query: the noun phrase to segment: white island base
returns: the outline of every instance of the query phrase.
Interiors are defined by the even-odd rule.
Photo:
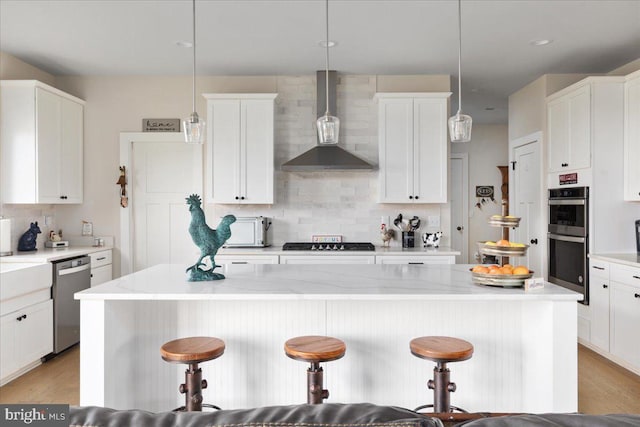
[[[413,408],[432,401],[432,391],[425,387],[435,364],[412,355],[409,350],[410,339],[426,335],[445,335],[469,340],[476,348],[471,360],[449,364],[452,379],[459,387],[451,398],[452,404],[470,411],[514,412],[577,412],[577,294],[548,283],[544,289],[528,292],[520,288],[492,288],[472,284],[468,266],[458,265],[305,265],[235,265],[225,268],[226,280],[215,282],[186,282],[185,265],[160,265],[76,294],[81,301],[81,382],[80,405],[94,405],[123,409],[134,408],[165,412],[183,404],[185,396],[178,393],[178,385],[184,381],[184,366],[162,361],[159,348],[165,341],[188,336],[214,336],[226,341],[226,351],[220,358],[200,364],[210,387],[204,390],[204,401],[229,409],[306,402],[306,364],[286,357],[283,348],[285,340],[298,335],[329,335],[343,340],[348,347],[343,359],[324,364],[326,386],[330,391],[328,402],[364,402]]]

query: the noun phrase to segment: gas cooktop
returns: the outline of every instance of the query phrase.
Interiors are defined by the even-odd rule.
[[[300,242],[288,242],[283,245],[283,250],[296,251],[375,251],[375,246],[371,243],[355,242],[333,243],[322,243]]]

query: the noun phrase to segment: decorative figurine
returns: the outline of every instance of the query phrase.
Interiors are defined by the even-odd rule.
[[[36,244],[37,234],[40,234],[41,232],[37,222],[30,224],[30,228],[19,238],[18,251],[36,251]]]
[[[388,229],[386,225],[387,224],[381,224],[381,238],[383,242],[383,247],[388,247],[389,245],[389,241],[394,237],[395,233],[396,232],[392,229]]]
[[[425,248],[431,246],[435,248],[439,248],[440,240],[443,234],[441,231],[437,231],[439,232],[431,233],[424,233],[422,236],[423,243]]]
[[[193,241],[201,250],[201,255],[197,262],[186,270],[190,274],[189,281],[199,281],[220,280],[225,278],[224,274],[212,272],[215,268],[220,266],[216,264],[214,258],[219,248],[228,240],[231,235],[230,225],[236,221],[235,215],[226,215],[221,221],[216,229],[212,229],[206,224],[204,212],[200,207],[201,203],[200,195],[193,194],[186,198],[192,218],[189,228],[189,232]],[[211,269],[207,270],[203,270],[198,267],[205,265],[202,261],[207,256],[209,257],[212,265]]]

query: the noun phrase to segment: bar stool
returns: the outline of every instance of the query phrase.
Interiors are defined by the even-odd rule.
[[[198,363],[215,359],[222,355],[225,349],[225,343],[221,339],[210,337],[189,337],[174,340],[163,344],[160,350],[162,358],[168,362],[189,364],[185,372],[185,383],[181,384],[179,388],[180,393],[185,395],[185,406],[175,409],[175,411],[202,411],[203,406],[220,410],[216,405],[203,404],[202,389],[207,388],[207,381],[202,378],[202,370],[198,367]]]
[[[424,405],[417,407],[415,411],[429,407],[433,407],[435,413],[447,413],[456,410],[462,412],[468,412],[460,408],[450,405],[450,392],[455,392],[456,388],[456,384],[449,381],[450,379],[450,372],[446,365],[449,362],[455,362],[467,360],[472,357],[474,349],[472,344],[464,340],[450,337],[440,336],[425,336],[411,340],[410,345],[411,353],[419,358],[431,360],[436,362],[434,369],[434,378],[428,381],[428,388],[434,390],[434,404]]]
[[[346,351],[346,346],[344,342],[336,338],[324,336],[301,336],[289,339],[285,342],[284,349],[287,356],[293,359],[310,363],[310,367],[307,371],[307,403],[312,404],[321,404],[329,395],[329,391],[323,388],[323,370],[319,363],[336,360],[342,358]]]

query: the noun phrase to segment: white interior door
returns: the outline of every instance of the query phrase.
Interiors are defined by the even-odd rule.
[[[469,189],[468,185],[468,157],[467,153],[452,153],[450,161],[450,177],[451,185],[450,189],[451,223],[451,228],[450,232],[452,249],[460,251],[461,255],[456,256],[456,264],[465,264],[469,263],[468,256],[468,250],[469,246],[468,237],[468,193]]]
[[[191,218],[185,199],[190,194],[198,194],[202,197],[202,145],[185,144],[181,134],[128,133],[121,135],[121,163],[127,167],[129,190],[129,207],[124,209],[121,217],[122,225],[122,252],[121,273],[126,274],[161,263],[192,264],[199,255],[199,250],[192,241],[188,231]]]
[[[523,145],[514,147],[512,157],[515,162],[515,168],[511,168],[514,191],[513,201],[510,205],[510,214],[521,218],[519,227],[512,230],[514,237],[510,240],[530,245],[526,257],[515,259],[511,263],[524,264],[534,271],[536,276],[544,276],[544,260],[546,245],[546,234],[544,230],[544,217],[541,205],[542,200],[540,154],[540,142],[536,140]]]

